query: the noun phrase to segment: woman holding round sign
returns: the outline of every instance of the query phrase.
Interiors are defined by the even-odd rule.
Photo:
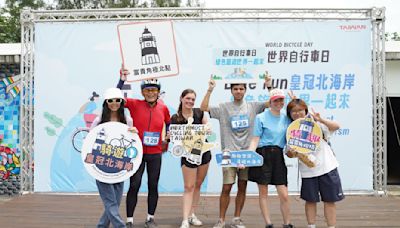
[[[339,124],[334,121],[322,118],[319,113],[313,112],[308,115],[308,108],[305,102],[300,99],[293,99],[287,106],[287,115],[293,122],[289,127],[287,133],[287,144],[286,148],[288,157],[297,157],[299,160],[299,169],[302,177],[301,198],[306,201],[305,206],[305,211],[309,228],[315,228],[317,209],[317,202],[319,202],[321,197],[324,204],[324,214],[328,227],[334,227],[336,224],[336,209],[335,202],[342,200],[344,198],[339,175],[337,169],[338,163],[334,153],[328,143],[330,135],[335,131],[339,129]]]
[[[198,219],[194,213],[195,207],[197,206],[200,196],[200,189],[208,170],[211,159],[211,152],[208,151],[202,154],[200,165],[188,161],[186,157],[181,157],[181,164],[184,181],[183,208],[183,219],[181,228],[188,228],[192,225],[197,226],[201,226],[203,223]],[[192,124],[207,124],[207,119],[204,115],[204,112],[197,108],[193,108],[196,97],[195,91],[191,89],[185,89],[180,96],[180,104],[177,113],[171,117],[171,124],[188,124],[188,120],[191,120]]]
[[[285,95],[283,91],[279,89],[274,89],[270,91],[270,107],[263,112],[257,115],[254,124],[253,136],[250,143],[249,150],[255,151],[263,157],[264,162],[262,166],[258,167],[250,167],[249,172],[249,180],[257,183],[259,191],[259,201],[262,214],[268,228],[272,228],[273,226],[270,218],[267,201],[268,195],[268,185],[275,185],[280,201],[280,206],[284,224],[283,225],[284,228],[290,228],[295,227],[290,222],[290,214],[289,199],[287,185],[287,168],[284,161],[283,153],[283,149],[286,143],[285,134],[290,121],[282,110],[285,104]]]
[[[119,208],[123,192],[124,181],[134,174],[140,165],[142,158],[142,146],[136,128],[132,126],[132,118],[128,115],[124,115],[124,99],[121,90],[117,88],[111,88],[105,91],[102,114],[95,119],[87,136],[82,147],[82,158],[86,169],[96,180],[97,187],[104,206],[104,211],[98,223],[97,227],[109,227],[110,223],[114,227],[121,228],[126,226],[119,213]]]

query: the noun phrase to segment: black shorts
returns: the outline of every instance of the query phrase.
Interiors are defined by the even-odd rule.
[[[258,184],[263,185],[287,185],[287,168],[285,164],[282,148],[275,146],[265,146],[261,148],[257,148],[256,152],[262,156],[264,160],[262,166],[258,167],[249,167],[249,180]]]
[[[317,177],[306,178],[302,178],[301,195],[302,199],[308,202],[320,202],[320,195],[323,202],[336,202],[344,199],[344,195],[342,189],[340,177],[336,168],[328,173]]]
[[[181,166],[185,165],[186,167],[191,168],[197,168],[202,165],[208,164],[211,160],[211,153],[212,152],[208,151],[204,153],[202,157],[202,161],[200,165],[193,164],[187,161],[186,158],[182,157],[181,160]]]

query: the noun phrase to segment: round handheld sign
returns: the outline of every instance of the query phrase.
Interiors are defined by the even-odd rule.
[[[108,122],[99,125],[92,129],[85,138],[82,148],[82,160],[87,171],[96,179],[102,182],[111,184],[121,182],[132,176],[138,169],[141,163],[143,155],[142,143],[138,135],[128,131],[129,127],[127,125],[117,122]]]
[[[312,152],[316,151],[319,146],[320,142],[322,138],[322,132],[320,127],[311,117],[304,118],[298,119],[292,122],[287,129],[286,136],[288,146],[293,149],[297,152],[306,154]]]

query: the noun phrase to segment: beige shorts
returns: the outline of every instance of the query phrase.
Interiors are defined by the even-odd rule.
[[[235,167],[223,167],[223,184],[234,184],[236,181],[236,176],[238,176],[238,179],[247,181],[248,179],[248,167],[244,169],[239,169]]]

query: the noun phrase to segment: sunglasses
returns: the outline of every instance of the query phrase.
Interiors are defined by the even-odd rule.
[[[122,99],[120,98],[115,98],[113,99],[108,99],[105,101],[109,104],[114,103],[121,103],[122,101]]]

